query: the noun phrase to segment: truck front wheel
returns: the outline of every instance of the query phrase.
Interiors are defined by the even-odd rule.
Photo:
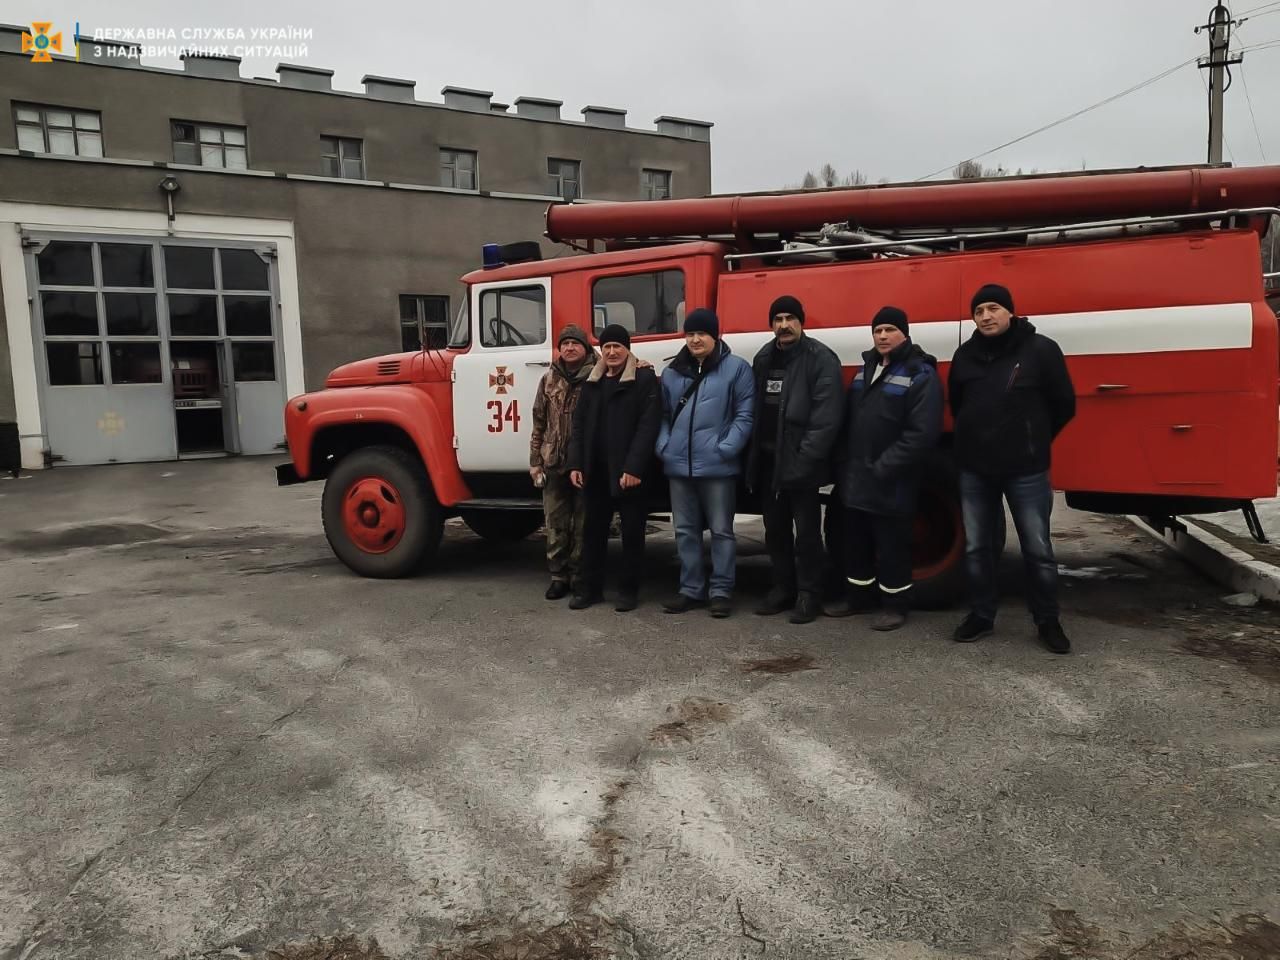
[[[355,450],[338,462],[327,479],[322,500],[324,532],[336,556],[355,573],[372,578],[400,578],[414,573],[435,554],[443,533],[443,515],[422,462],[415,456],[395,446],[371,446]]]
[[[914,587],[912,601],[920,608],[931,609],[955,606],[965,595],[965,578],[964,559],[965,537],[960,503],[958,471],[950,457],[944,451],[935,451],[928,463],[919,493],[914,523],[912,557]]]

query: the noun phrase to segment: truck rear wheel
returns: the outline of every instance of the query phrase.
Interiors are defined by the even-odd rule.
[[[498,542],[516,542],[527,538],[543,524],[543,513],[532,511],[515,511],[484,510],[462,512],[463,522],[477,535],[486,540]]]
[[[372,446],[354,450],[335,466],[327,479],[322,500],[324,532],[335,554],[350,570],[370,578],[400,578],[414,573],[434,555],[443,534],[443,515],[420,459],[395,446]]]
[[[912,552],[913,580],[913,603],[922,608],[940,608],[954,606],[964,597],[966,585],[964,563],[965,538],[960,500],[958,472],[949,454],[937,450],[929,460],[923,472],[924,480],[920,488],[914,524]]]

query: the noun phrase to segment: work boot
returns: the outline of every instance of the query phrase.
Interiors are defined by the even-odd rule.
[[[723,596],[711,597],[710,604],[710,613],[711,617],[719,619],[728,618],[732,612],[732,605],[731,598]]]
[[[871,623],[871,629],[883,632],[891,631],[901,628],[907,621],[907,613],[904,609],[892,608],[885,608]]]
[[[841,618],[874,611],[878,607],[877,598],[873,589],[868,587],[849,584],[844,594],[840,599],[824,605],[823,611],[826,616],[836,618]]]
[[[965,643],[973,642],[991,634],[994,629],[994,622],[981,617],[971,612],[956,628],[952,635],[952,641]]]
[[[672,598],[663,602],[662,605],[664,611],[671,614],[680,614],[685,613],[696,607],[700,607],[706,602],[701,599],[690,597],[682,593],[678,593]]]
[[[1040,640],[1053,653],[1062,655],[1070,653],[1071,649],[1070,641],[1063,630],[1058,619],[1056,618],[1039,623],[1037,627]]]
[[[570,587],[568,582],[561,580],[552,580],[545,593],[545,598],[552,601],[561,599],[570,593]]]
[[[769,590],[761,604],[754,611],[756,615],[765,616],[772,616],[791,608],[796,602],[795,594],[788,591],[784,588],[776,586]]]
[[[602,600],[602,594],[598,591],[585,591],[575,593],[569,604],[569,608],[573,610],[580,610],[588,608]]]
[[[629,612],[635,610],[638,605],[638,591],[633,588],[623,588],[619,590],[614,608],[616,612]]]
[[[821,611],[817,596],[813,593],[801,592],[798,596],[795,607],[788,622],[798,625],[810,623],[814,621]]]

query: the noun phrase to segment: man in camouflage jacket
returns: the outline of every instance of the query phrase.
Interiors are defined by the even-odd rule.
[[[579,326],[569,325],[561,332],[557,345],[558,357],[539,383],[533,410],[533,427],[530,440],[530,474],[535,484],[542,487],[545,521],[547,558],[551,581],[545,595],[548,600],[561,599],[569,593],[572,585],[579,580],[585,503],[582,491],[571,485],[566,467],[567,451],[575,409],[581,390],[597,359],[587,334]]]

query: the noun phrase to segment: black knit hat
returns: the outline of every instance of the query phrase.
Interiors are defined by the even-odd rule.
[[[994,303],[1003,307],[1011,313],[1015,313],[1012,295],[1006,287],[998,284],[985,284],[974,294],[971,300],[970,317],[976,312],[978,306],[984,303]]]
[[[622,325],[614,323],[606,326],[599,336],[598,340],[601,346],[610,343],[617,343],[621,344],[629,350],[631,346],[631,340],[629,332]]]
[[[697,332],[707,333],[715,339],[719,339],[719,321],[717,315],[711,310],[707,308],[698,308],[687,314],[683,327],[683,332],[687,334]]]
[[[778,313],[788,313],[794,315],[803,324],[805,320],[804,308],[800,301],[791,295],[785,295],[777,298],[772,304],[769,311],[768,320],[769,326],[772,327],[774,318]]]
[[[872,330],[879,326],[887,324],[894,326],[905,336],[909,336],[909,323],[907,315],[902,309],[887,304],[879,310],[875,315],[872,322]]]
[[[568,341],[574,341],[580,343],[589,354],[592,348],[588,335],[582,328],[571,323],[562,330],[557,341],[557,347]]]

